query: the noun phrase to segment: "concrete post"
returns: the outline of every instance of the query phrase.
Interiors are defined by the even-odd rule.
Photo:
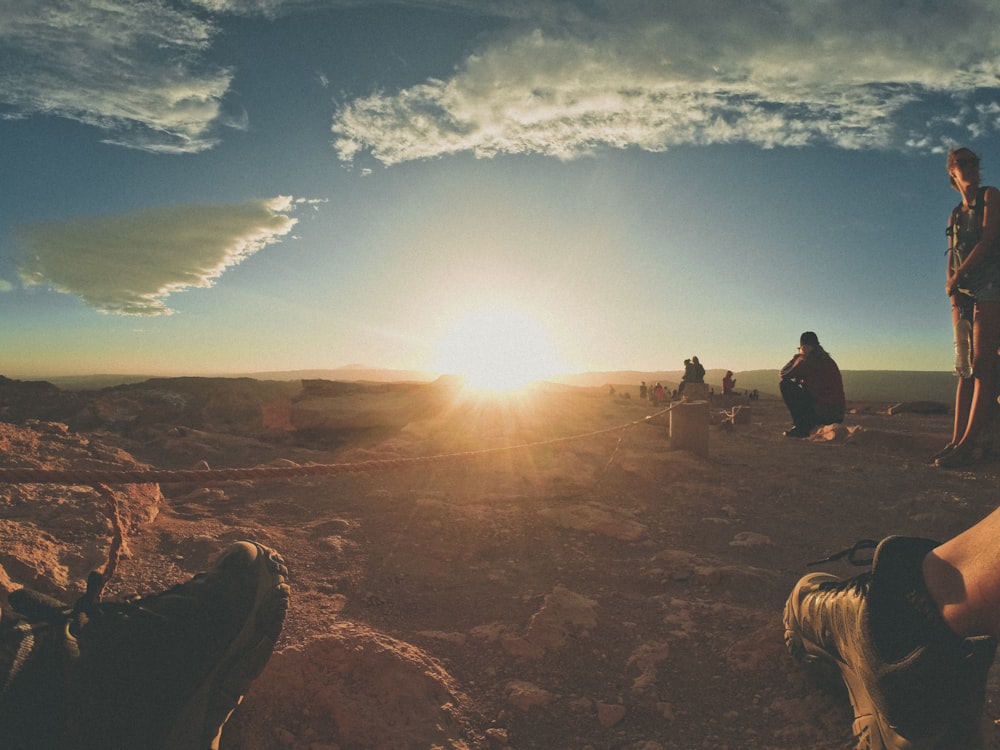
[[[683,401],[674,405],[670,413],[670,439],[672,448],[687,450],[702,456],[708,456],[709,430],[709,406],[708,401]]]

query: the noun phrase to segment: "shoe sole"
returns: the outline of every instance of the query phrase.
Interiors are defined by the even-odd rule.
[[[263,670],[272,654],[274,645],[280,633],[288,606],[290,589],[286,582],[287,570],[283,558],[275,551],[263,545],[249,542],[240,542],[233,546],[244,554],[252,555],[250,565],[256,568],[257,586],[254,600],[243,627],[195,692],[189,697],[173,724],[162,747],[172,750],[217,750],[224,725],[243,698],[251,683]]]

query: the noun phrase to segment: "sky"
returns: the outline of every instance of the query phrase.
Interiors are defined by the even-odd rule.
[[[981,154],[986,183],[1000,166],[1000,4],[989,0],[402,0],[0,0],[0,373],[13,379],[80,374],[202,375],[362,366],[440,372],[533,367],[541,374],[603,370],[676,370],[693,354],[709,369],[778,369],[794,354],[800,332],[812,329],[844,370],[951,370],[954,358],[944,279],[947,217],[958,199],[944,171],[947,148],[964,144]]]

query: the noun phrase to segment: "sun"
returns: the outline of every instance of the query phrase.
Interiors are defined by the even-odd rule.
[[[481,391],[498,392],[514,391],[568,369],[559,359],[549,333],[539,319],[513,308],[495,307],[470,313],[455,321],[440,342],[434,371],[461,376],[468,387]]]

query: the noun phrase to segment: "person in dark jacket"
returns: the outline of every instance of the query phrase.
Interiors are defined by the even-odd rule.
[[[845,399],[841,373],[837,364],[820,344],[816,333],[809,331],[801,333],[799,351],[780,371],[780,391],[795,425],[784,433],[786,437],[808,437],[816,427],[843,422],[845,411]]]
[[[727,395],[732,393],[734,389],[736,380],[733,377],[733,372],[728,370],[722,381],[723,395]]]

